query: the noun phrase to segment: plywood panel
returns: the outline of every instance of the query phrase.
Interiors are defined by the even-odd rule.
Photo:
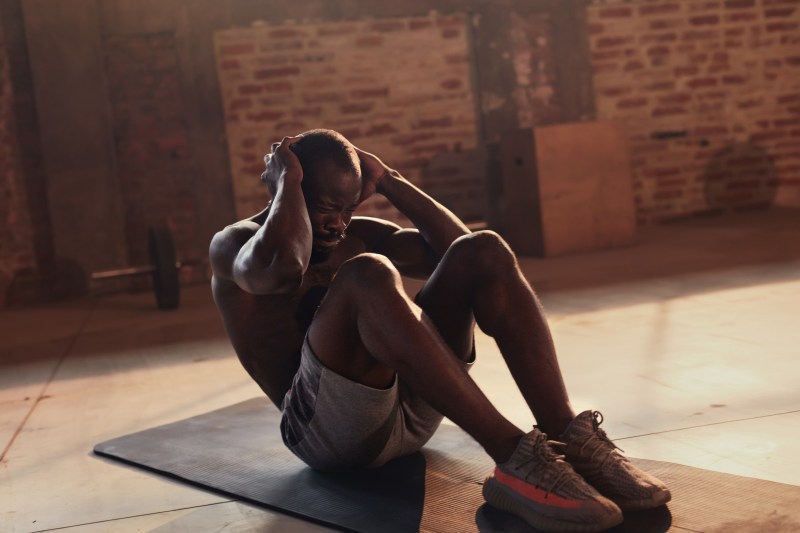
[[[633,244],[635,240],[636,221],[634,212],[632,184],[626,138],[619,127],[610,123],[579,123],[542,127],[511,132],[502,139],[499,150],[503,177],[502,220],[501,230],[516,251],[523,255],[552,256]]]

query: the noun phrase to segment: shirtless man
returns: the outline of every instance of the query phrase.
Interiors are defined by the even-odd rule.
[[[576,416],[570,405],[541,305],[519,269],[515,256],[501,237],[490,231],[471,232],[455,215],[371,154],[357,149],[336,131],[316,130],[273,144],[262,177],[273,198],[264,211],[217,232],[210,246],[213,294],[236,353],[245,369],[283,413],[280,432],[290,450],[314,469],[373,467],[420,449],[434,433],[444,414],[481,444],[497,466],[483,487],[487,503],[513,513],[542,530],[598,531],[620,523],[623,510],[657,507],[671,498],[662,482],[636,468],[618,452],[599,425],[602,419],[598,412],[586,411]],[[474,357],[473,332],[476,323],[494,338],[538,425],[527,434],[502,416],[467,374]],[[417,229],[403,229],[388,221],[352,215],[357,206],[375,193],[382,195],[410,220]],[[425,278],[425,285],[413,299],[404,292],[400,275]]]

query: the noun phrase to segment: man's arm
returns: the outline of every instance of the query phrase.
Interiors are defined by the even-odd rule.
[[[293,292],[301,283],[309,262],[312,242],[311,226],[301,186],[302,169],[298,160],[289,147],[298,138],[284,138],[279,145],[273,145],[273,155],[264,157],[267,163],[266,180],[273,197],[264,223],[260,226],[249,220],[240,222],[226,228],[215,235],[211,242],[209,254],[214,275],[234,282],[245,291],[255,294],[276,294]]]
[[[454,240],[471,232],[458,217],[441,204],[400,175],[397,171],[390,169],[374,155],[357,149],[362,166],[362,177],[364,181],[364,189],[362,193],[362,201],[375,192],[382,194],[402,213],[410,220],[419,231],[422,237],[438,258],[442,257]],[[405,240],[409,237],[398,232],[397,236]]]

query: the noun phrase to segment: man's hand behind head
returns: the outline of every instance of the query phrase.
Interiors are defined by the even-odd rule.
[[[390,170],[378,157],[370,153],[364,151],[354,146],[360,161],[362,176],[362,193],[359,202],[363,202],[375,193],[380,191],[380,185],[383,178]]]
[[[302,136],[284,137],[280,143],[273,143],[271,147],[272,151],[264,156],[264,161],[267,169],[262,173],[261,178],[266,184],[272,196],[275,196],[279,183],[283,180],[289,180],[297,182],[301,182],[303,178],[303,170],[299,160],[291,148]]]

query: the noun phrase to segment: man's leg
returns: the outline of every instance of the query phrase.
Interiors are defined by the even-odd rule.
[[[603,417],[598,412],[586,411],[575,417],[569,403],[550,334],[541,306],[531,288],[524,278],[511,251],[498,235],[488,232],[480,232],[456,241],[442,260],[435,274],[417,298],[424,310],[436,323],[445,338],[461,339],[457,322],[452,322],[452,317],[459,318],[458,309],[467,305],[473,309],[478,323],[486,333],[494,337],[521,391],[543,431],[565,442],[566,446],[556,446],[585,479],[625,510],[646,509],[665,504],[670,498],[670,492],[662,482],[637,468],[619,453],[613,443],[599,427]]]
[[[315,317],[308,334],[309,344],[322,364],[335,373],[373,388],[384,388],[390,385],[396,374],[432,407],[452,420],[479,442],[498,465],[484,486],[484,495],[490,504],[518,515],[536,527],[545,530],[595,531],[613,526],[622,520],[620,509],[592,488],[552,451],[544,434],[536,430],[525,435],[498,412],[467,374],[462,361],[455,355],[448,342],[465,355],[471,336],[467,334],[472,321],[467,305],[458,314],[447,317],[437,312],[446,310],[443,303],[435,310],[435,282],[420,297],[440,321],[446,340],[442,336],[433,320],[405,295],[398,272],[382,255],[363,254],[342,265]],[[472,248],[485,237],[466,238],[451,251],[457,252],[462,248]]]
[[[404,292],[399,274],[384,256],[364,254],[343,264],[315,316],[309,331],[309,343],[323,365],[344,377],[374,388],[385,388],[392,382],[395,372],[435,409],[455,422],[479,442],[496,462],[506,461],[524,433],[500,414],[480,390],[457,359],[432,322]]]
[[[550,332],[539,301],[519,268],[515,255],[504,241],[494,232],[484,231],[465,236],[455,241],[445,255],[434,273],[416,297],[416,301],[435,324],[440,334],[456,354],[465,354],[472,340],[473,315],[483,331],[495,339],[519,388],[542,430],[555,438],[561,434],[574,417],[558,363]]]

